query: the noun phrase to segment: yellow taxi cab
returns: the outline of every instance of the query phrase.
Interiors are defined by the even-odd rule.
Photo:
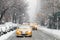
[[[30,23],[30,27],[31,26],[33,30],[37,30],[38,24],[36,23]]]
[[[32,28],[29,26],[22,25],[16,29],[16,36],[27,36],[32,37]]]

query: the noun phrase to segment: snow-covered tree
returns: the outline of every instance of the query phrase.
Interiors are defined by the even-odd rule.
[[[4,3],[4,6],[3,7],[6,9],[6,8],[8,8],[4,14],[3,15],[5,16],[5,19],[6,21],[11,21],[11,20],[14,21],[15,19],[17,20],[18,19],[18,16],[23,17],[19,15],[26,14],[27,8],[28,7],[28,4],[24,0],[3,0],[4,2],[0,1],[1,3]],[[16,18],[13,15],[15,15],[16,16]],[[10,20],[10,19],[12,19]],[[4,15],[5,14],[5,15]],[[16,14],[16,15],[15,14]],[[20,20],[21,20],[21,19]]]

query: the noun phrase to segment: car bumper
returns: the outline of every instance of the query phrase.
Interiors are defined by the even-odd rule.
[[[22,33],[20,34],[16,34],[16,36],[32,36],[32,33],[29,34],[25,33],[26,34]]]
[[[31,35],[25,34],[22,34],[18,35],[15,36],[33,36]]]
[[[2,31],[3,33],[7,33],[7,31]]]

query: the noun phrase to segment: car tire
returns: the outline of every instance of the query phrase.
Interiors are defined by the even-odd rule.
[[[37,31],[37,28],[36,29]]]
[[[13,29],[12,30],[13,32]]]
[[[17,35],[16,37],[18,37]]]
[[[7,32],[4,32],[5,35]]]
[[[18,37],[24,37],[22,36],[15,36]]]
[[[21,36],[17,36],[15,37],[19,37]]]
[[[31,37],[32,37],[32,35],[28,36]]]

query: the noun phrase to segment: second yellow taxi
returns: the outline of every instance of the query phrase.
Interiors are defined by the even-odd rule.
[[[33,30],[37,30],[38,24],[36,23],[30,23],[30,27],[31,26]]]

